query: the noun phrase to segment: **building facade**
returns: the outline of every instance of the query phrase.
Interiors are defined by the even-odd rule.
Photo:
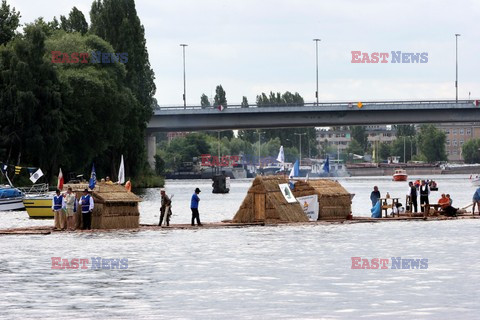
[[[443,124],[437,124],[436,127],[441,131],[445,132],[446,136],[446,142],[445,149],[448,157],[448,161],[457,162],[463,162],[462,149],[464,143],[472,139],[480,139],[480,123],[445,123]]]
[[[351,132],[349,127],[337,127],[329,129],[322,129],[317,131],[317,141],[320,146],[326,145],[332,147],[336,149],[340,152],[344,152],[347,148],[351,140]],[[383,125],[375,125],[373,126],[366,126],[366,130],[367,138],[369,144],[382,143],[392,143],[396,138],[396,131],[389,126]]]

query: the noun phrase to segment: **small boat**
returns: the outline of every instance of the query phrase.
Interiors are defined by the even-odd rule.
[[[54,217],[54,213],[52,210],[52,197],[44,196],[38,196],[36,197],[28,197],[23,200],[23,203],[28,214],[30,218],[37,219],[49,219]]]
[[[0,189],[0,211],[20,210],[24,209],[23,201],[24,195],[19,189],[9,186],[2,186]]]
[[[407,181],[407,175],[406,170],[402,169],[395,169],[394,175],[393,176],[393,180],[396,181]]]
[[[24,189],[25,194],[25,198],[23,199],[23,203],[28,214],[30,218],[49,219],[54,217],[54,213],[52,210],[52,199],[54,194],[48,192],[48,184],[36,184],[27,189]]]

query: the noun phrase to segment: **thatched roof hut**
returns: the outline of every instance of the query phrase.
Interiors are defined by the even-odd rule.
[[[124,186],[99,182],[91,194],[94,200],[94,209],[92,215],[92,229],[110,229],[139,228],[139,214],[138,203],[142,200],[132,192],[127,192]],[[84,189],[88,188],[88,184],[67,184],[63,186],[65,191],[70,186],[79,199],[82,196]]]
[[[265,177],[257,176],[254,180],[248,192],[239,209],[233,218],[233,222],[240,223],[244,223],[263,222],[268,223],[291,222],[307,222],[308,218],[298,202],[292,203],[288,203],[279,188],[279,184],[289,183],[285,178],[272,176]]]
[[[319,211],[318,220],[341,219],[346,219],[351,212],[351,195],[339,182],[327,179],[316,179],[307,181],[299,180],[295,182],[293,193],[295,197],[299,197],[317,194],[319,205]]]

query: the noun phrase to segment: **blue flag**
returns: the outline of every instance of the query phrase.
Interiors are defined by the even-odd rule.
[[[96,173],[95,168],[93,163],[92,167],[91,176],[89,182],[89,187],[92,191],[94,189],[97,181],[96,177]]]
[[[323,167],[323,171],[327,173],[329,173],[330,168],[329,165],[329,158],[328,155],[324,163]]]
[[[299,175],[299,162],[297,159],[296,162],[295,161],[294,165],[291,170],[289,176],[289,178],[298,177]]]

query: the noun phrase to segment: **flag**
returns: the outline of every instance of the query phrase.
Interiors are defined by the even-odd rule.
[[[291,170],[289,176],[289,178],[298,177],[299,175],[299,162],[297,159],[296,162],[295,161],[294,165]]]
[[[224,106],[223,105],[219,105],[218,108],[219,111],[223,111],[224,110]]]
[[[285,161],[284,154],[284,150],[283,146],[281,146],[279,152],[279,153],[276,160],[279,162],[284,163]]]
[[[95,168],[93,163],[92,168],[91,174],[89,182],[89,187],[92,191],[94,189],[97,181],[96,177],[96,173]]]
[[[122,154],[121,159],[121,161],[118,176],[118,183],[121,184],[125,183],[125,176],[124,163],[124,159]]]
[[[41,169],[39,168],[38,170],[34,172],[30,178],[30,180],[33,182],[31,183],[36,183],[39,178],[43,176],[43,173]]]
[[[57,189],[61,190],[63,189],[64,181],[63,174],[61,168],[59,168],[59,172],[57,185]]]
[[[22,168],[23,167],[18,166],[15,166],[15,175],[21,174],[20,173],[20,172]]]
[[[328,155],[323,165],[323,171],[327,173],[329,173],[330,169],[329,164],[329,158]]]

